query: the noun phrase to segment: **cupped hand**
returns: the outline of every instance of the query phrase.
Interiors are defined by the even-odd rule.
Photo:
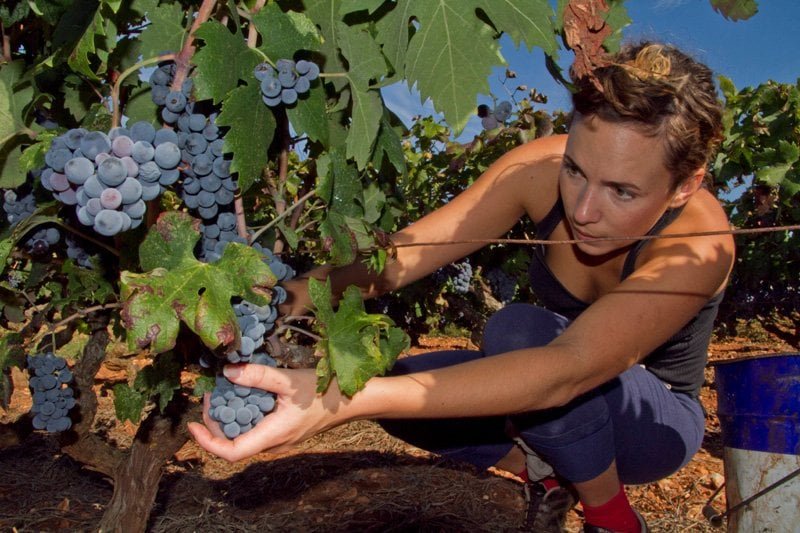
[[[316,394],[316,376],[313,370],[294,370],[273,368],[265,365],[244,364],[227,366],[224,373],[229,380],[240,385],[271,391],[276,394],[276,407],[249,431],[231,440],[225,437],[218,423],[209,417],[210,399],[208,393],[204,400],[203,423],[189,423],[188,429],[200,446],[218,456],[232,462],[252,456],[263,451],[276,452],[284,451],[318,433],[347,421],[343,412],[350,401],[341,394],[334,380],[325,394]]]

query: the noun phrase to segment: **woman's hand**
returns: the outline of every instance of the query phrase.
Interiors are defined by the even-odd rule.
[[[252,456],[263,451],[276,452],[284,451],[318,433],[347,421],[343,411],[350,401],[339,392],[337,383],[333,381],[325,394],[316,394],[316,376],[313,369],[295,370],[279,369],[263,365],[226,365],[225,374],[229,380],[240,385],[271,391],[277,395],[275,409],[248,432],[232,440],[225,437],[216,421],[209,417],[210,395],[205,396],[203,415],[204,424],[190,423],[187,428],[202,448],[231,462]]]

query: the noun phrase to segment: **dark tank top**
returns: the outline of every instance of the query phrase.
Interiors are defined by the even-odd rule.
[[[664,343],[640,362],[674,391],[697,397],[704,380],[704,370],[707,360],[707,350],[718,308],[723,296],[722,292],[709,300],[695,317]],[[578,299],[563,286],[545,263],[545,245],[536,245],[529,270],[531,287],[543,306],[572,320],[582,313],[590,304]],[[546,240],[564,217],[563,205],[560,198],[537,227],[536,238]],[[626,279],[634,270],[637,257],[649,241],[640,239],[629,251],[624,264],[620,280]],[[652,235],[657,234],[678,217],[682,208],[666,211],[647,234]]]

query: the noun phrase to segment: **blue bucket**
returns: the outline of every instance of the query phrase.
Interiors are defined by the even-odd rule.
[[[718,415],[722,431],[727,503],[730,508],[800,468],[800,353],[787,353],[740,359],[714,363],[718,401]],[[729,515],[728,531],[796,531],[800,522],[800,478],[794,478]]]

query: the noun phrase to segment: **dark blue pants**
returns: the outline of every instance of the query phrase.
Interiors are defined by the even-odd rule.
[[[572,482],[583,482],[597,477],[615,460],[623,484],[643,484],[666,477],[685,465],[700,447],[704,433],[704,415],[699,402],[686,394],[674,393],[654,375],[638,364],[614,379],[560,407],[510,416],[496,416],[480,418],[381,420],[381,425],[391,434],[421,448],[484,468],[494,465],[515,446],[507,432],[507,423],[511,422],[524,441],[561,476]],[[398,360],[391,373],[397,375],[434,369],[524,348],[545,345],[561,333],[569,323],[567,319],[542,308],[526,304],[511,304],[492,316],[485,327],[481,351],[461,350],[437,352]]]

